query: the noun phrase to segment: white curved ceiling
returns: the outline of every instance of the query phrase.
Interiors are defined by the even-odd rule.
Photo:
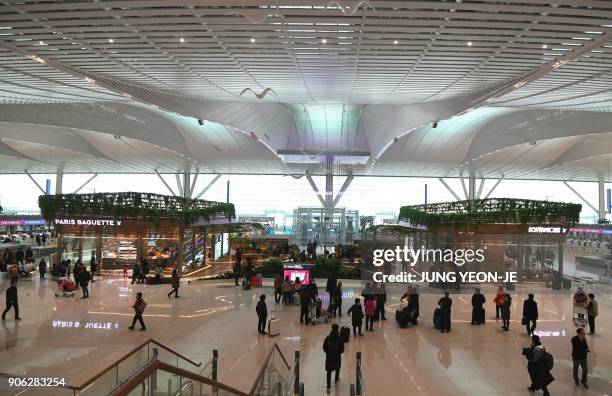
[[[188,164],[206,172],[294,174],[322,172],[317,162],[327,154],[336,153],[341,166],[359,175],[459,176],[470,166],[482,177],[593,180],[602,176],[611,181],[609,148],[612,144],[612,1],[576,0],[545,4],[539,0],[409,1],[387,0],[293,1],[256,3],[242,0],[134,1],[66,1],[44,2],[25,0],[0,4],[0,172],[45,172],[60,166],[67,172],[178,172]]]

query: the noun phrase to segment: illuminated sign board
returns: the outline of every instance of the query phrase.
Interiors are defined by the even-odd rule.
[[[22,220],[0,220],[0,226],[27,226],[40,225],[44,225],[46,224],[45,220],[40,219],[32,220],[26,220],[20,219]]]
[[[58,218],[54,220],[54,225],[67,225],[90,226],[122,226],[122,220],[108,219],[76,219],[62,218]]]
[[[570,232],[575,233],[586,233],[599,234],[608,235],[612,234],[612,229],[591,228],[585,227],[572,227],[574,228],[570,228]]]
[[[531,226],[529,227],[528,228],[528,233],[543,234],[559,234],[566,233],[569,229],[565,227],[549,226]]]

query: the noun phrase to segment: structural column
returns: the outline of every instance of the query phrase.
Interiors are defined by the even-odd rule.
[[[469,172],[468,187],[468,200],[472,201],[476,199],[476,181],[475,172],[473,168],[470,168]]]
[[[62,194],[63,180],[63,169],[58,169],[56,173],[56,177],[55,194],[57,195]]]
[[[606,219],[606,213],[605,190],[605,182],[603,177],[600,177],[598,181],[598,211],[599,221],[602,222]]]

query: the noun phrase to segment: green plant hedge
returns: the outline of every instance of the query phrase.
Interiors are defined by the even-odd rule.
[[[473,224],[526,223],[540,224],[544,223],[570,226],[578,222],[582,205],[576,204],[544,201],[502,198],[487,199],[470,201],[460,201],[410,206],[404,206],[400,208],[399,220],[409,221],[416,225],[425,225],[434,229],[438,224]]]
[[[185,224],[191,224],[202,218],[209,219],[222,215],[228,218],[235,218],[235,210],[233,204],[212,201],[200,200],[146,193],[130,192],[123,192],[119,193],[68,194],[56,195],[45,195],[39,196],[39,206],[43,217],[48,221],[60,216],[70,217],[87,216],[110,217],[144,219],[155,221],[162,219],[170,219],[183,220]]]

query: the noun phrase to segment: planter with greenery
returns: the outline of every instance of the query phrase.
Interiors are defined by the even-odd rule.
[[[579,216],[582,206],[578,204],[544,201],[503,198],[493,198],[480,200],[437,203],[425,205],[405,206],[401,207],[399,221],[407,221],[414,225],[424,225],[430,228],[434,228],[438,225],[445,224],[508,224],[512,223],[525,224],[553,224],[565,226],[571,226],[579,221]]]
[[[207,219],[223,216],[229,219],[235,218],[235,210],[233,204],[218,202],[147,193],[131,192],[122,192],[120,193],[67,194],[53,195],[43,195],[39,197],[39,205],[43,217],[48,221],[60,216],[71,217],[86,216],[109,217],[144,219],[154,221],[166,219],[182,220],[187,226],[201,219]]]

